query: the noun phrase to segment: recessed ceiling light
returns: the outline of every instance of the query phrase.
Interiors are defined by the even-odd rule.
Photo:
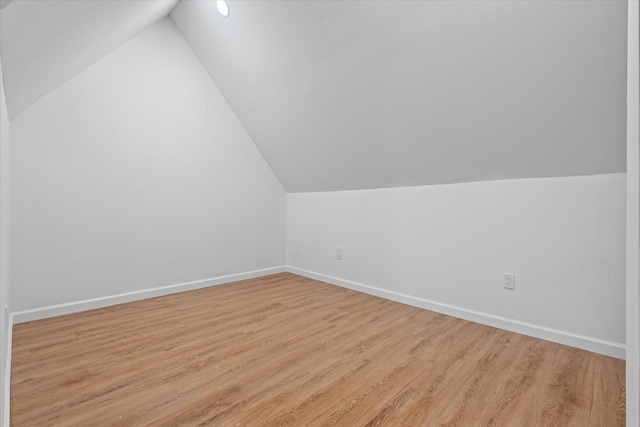
[[[220,14],[224,17],[228,17],[230,12],[229,7],[225,0],[217,0],[216,2],[216,6]]]

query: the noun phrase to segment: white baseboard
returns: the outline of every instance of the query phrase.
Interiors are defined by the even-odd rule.
[[[494,327],[570,346],[625,360],[626,348],[624,344],[609,341],[537,325],[486,313],[454,306],[384,289],[326,275],[290,266],[286,266],[286,271],[306,277],[394,301],[421,308]]]
[[[29,310],[19,311],[12,313],[13,320],[13,324],[17,324],[61,315],[68,314],[140,300],[208,287],[280,273],[287,271],[284,266],[276,267],[217,277],[154,288],[136,291],[80,301],[48,306]]]
[[[6,366],[2,368],[5,369],[5,382],[3,385],[3,397],[4,401],[3,412],[0,416],[2,421],[1,426],[9,427],[10,423],[10,395],[11,373],[12,345],[13,318],[12,314],[9,314],[9,322],[7,326],[8,332],[7,337],[8,341],[7,350]]]

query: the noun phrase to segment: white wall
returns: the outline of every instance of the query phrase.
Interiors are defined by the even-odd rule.
[[[525,323],[539,332],[549,328],[557,331],[543,336],[624,358],[625,323],[625,173],[590,176],[515,180],[358,191],[288,194],[288,266],[378,288],[374,293],[392,297],[396,293],[430,302],[427,307],[478,320],[493,320],[497,317]],[[516,273],[516,291],[510,291],[502,288],[503,272]],[[335,247],[343,247],[344,260],[335,260]],[[501,321],[493,324],[510,327],[515,325]],[[515,330],[532,333],[530,327]]]
[[[627,253],[626,277],[627,281],[626,307],[627,323],[626,337],[627,349],[626,358],[627,426],[636,427],[640,425],[640,53],[640,10],[638,1],[628,1],[629,12],[628,17],[627,106]]]
[[[2,66],[0,61],[0,393],[0,425],[3,424],[5,393],[7,383],[6,372],[9,334],[7,330],[8,326],[5,321],[4,308],[6,304],[11,310],[9,287],[9,269],[10,259],[9,255],[10,231],[9,226],[10,202],[9,191],[10,163],[11,127],[7,111],[2,73]]]
[[[13,311],[18,311],[284,265],[286,199],[283,189],[211,79],[171,20],[165,18],[40,100],[12,122],[12,250],[11,254]]]

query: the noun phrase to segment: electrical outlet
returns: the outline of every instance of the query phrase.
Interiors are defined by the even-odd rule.
[[[512,290],[515,290],[515,274],[509,273],[504,273],[504,285],[503,283],[504,288]]]
[[[338,260],[342,260],[343,258],[343,251],[341,247],[336,247],[336,259]]]
[[[6,304],[4,307],[5,325],[5,329],[9,330],[8,329],[9,325],[9,312],[8,307]]]

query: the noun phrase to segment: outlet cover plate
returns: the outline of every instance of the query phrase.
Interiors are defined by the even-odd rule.
[[[503,285],[505,289],[514,290],[515,290],[515,274],[509,273],[504,273],[504,285]]]

